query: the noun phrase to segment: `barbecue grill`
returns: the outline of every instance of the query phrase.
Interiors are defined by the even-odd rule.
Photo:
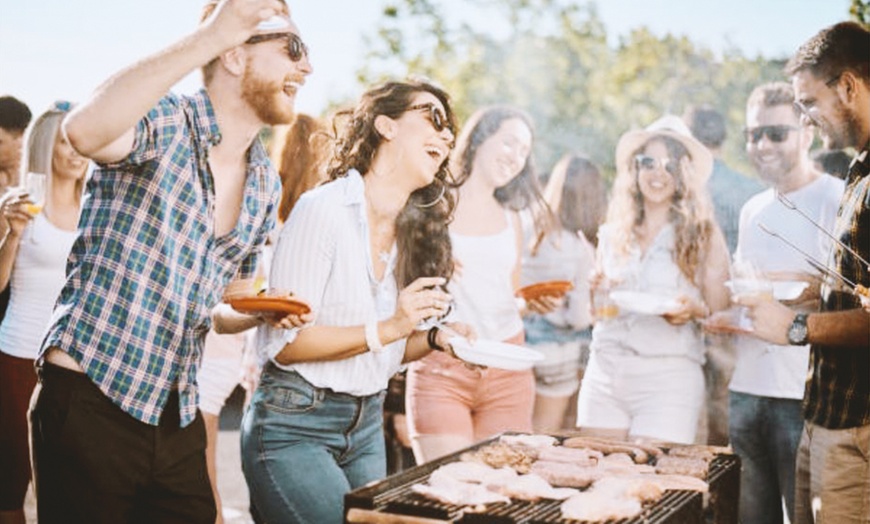
[[[403,523],[433,524],[438,523],[475,524],[578,524],[582,521],[562,519],[560,508],[562,501],[542,500],[535,502],[515,500],[509,504],[499,503],[473,508],[456,506],[428,499],[412,491],[411,485],[428,481],[430,474],[442,465],[460,460],[461,455],[498,441],[498,436],[447,456],[410,469],[353,491],[345,496],[346,523],[396,524]],[[630,519],[608,520],[607,524],[736,524],[739,493],[739,479],[740,461],[736,455],[719,454],[710,463],[708,477],[709,493],[706,497],[699,492],[668,490],[659,500],[645,508],[644,513]]]

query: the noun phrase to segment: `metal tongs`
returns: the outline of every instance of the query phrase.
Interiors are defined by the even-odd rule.
[[[870,263],[851,248],[838,239],[825,228],[819,224],[811,217],[797,206],[780,191],[776,191],[777,198],[783,205],[789,209],[797,212],[839,246],[858,260],[865,265],[868,271],[870,271]],[[772,234],[770,230],[762,227],[767,232]],[[773,235],[778,237],[782,239],[779,235]],[[808,255],[802,252],[807,257]]]
[[[770,235],[777,238],[804,256],[805,260],[815,269],[824,275],[835,278],[847,286],[850,291],[861,299],[862,305],[867,298],[862,291],[867,288],[858,285],[836,271],[831,269],[814,257],[777,232],[772,230],[763,223],[759,222],[758,226],[761,230]]]

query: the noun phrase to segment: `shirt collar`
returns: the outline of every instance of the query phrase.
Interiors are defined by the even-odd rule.
[[[205,138],[210,147],[218,145],[222,139],[222,135],[219,128],[213,106],[206,88],[202,88],[192,96],[194,103],[191,104],[194,116],[193,121],[198,133]],[[262,142],[258,136],[254,141],[249,149],[247,158],[249,166],[253,168],[261,168],[269,164],[269,157]]]
[[[355,169],[350,169],[346,175],[347,183],[345,190],[345,196],[344,203],[348,206],[360,204],[363,204],[365,200],[365,185],[361,174]]]
[[[220,143],[222,137],[218,125],[213,106],[206,88],[202,88],[192,96],[194,103],[190,105],[193,109],[194,116],[193,123],[201,137],[204,136],[210,145],[214,146]]]
[[[870,142],[863,149],[858,152],[853,159],[849,166],[849,171],[850,175],[854,173],[859,177],[863,177],[870,174]]]

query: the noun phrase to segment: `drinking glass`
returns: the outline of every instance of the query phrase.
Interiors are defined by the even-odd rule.
[[[24,189],[28,195],[31,201],[24,206],[26,211],[33,215],[39,214],[43,209],[46,196],[48,179],[47,175],[42,173],[29,172],[25,174],[24,185]],[[36,239],[34,230],[34,226],[31,222],[28,236],[30,242],[35,243]]]
[[[727,283],[730,288],[733,302],[737,302],[742,298],[755,297],[773,300],[773,286],[771,281],[761,278],[744,277],[733,279]],[[746,331],[751,331],[753,327],[751,320],[748,315],[748,307],[738,305],[736,308],[736,327]]]
[[[47,174],[30,172],[25,175],[24,185],[24,189],[30,197],[31,203],[25,205],[25,210],[34,215],[40,213],[43,208],[46,195],[47,185]]]
[[[596,320],[605,320],[615,318],[619,313],[619,308],[611,297],[611,288],[608,286],[601,286],[593,289],[592,296],[592,307],[593,315]]]

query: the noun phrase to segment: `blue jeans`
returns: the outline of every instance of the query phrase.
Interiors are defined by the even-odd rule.
[[[242,467],[250,492],[255,514],[269,524],[292,523],[328,524],[343,522],[344,514],[343,498],[346,493],[369,482],[386,477],[386,463],[383,430],[383,392],[365,397],[359,397],[314,387],[296,372],[280,370],[270,363],[264,369],[259,385],[243,418],[241,432]]]
[[[764,397],[730,391],[730,404],[729,433],[734,450],[742,460],[740,499],[740,522],[748,524],[783,524],[782,503],[784,498],[790,522],[794,522],[795,478],[796,456],[803,426],[802,400]]]

